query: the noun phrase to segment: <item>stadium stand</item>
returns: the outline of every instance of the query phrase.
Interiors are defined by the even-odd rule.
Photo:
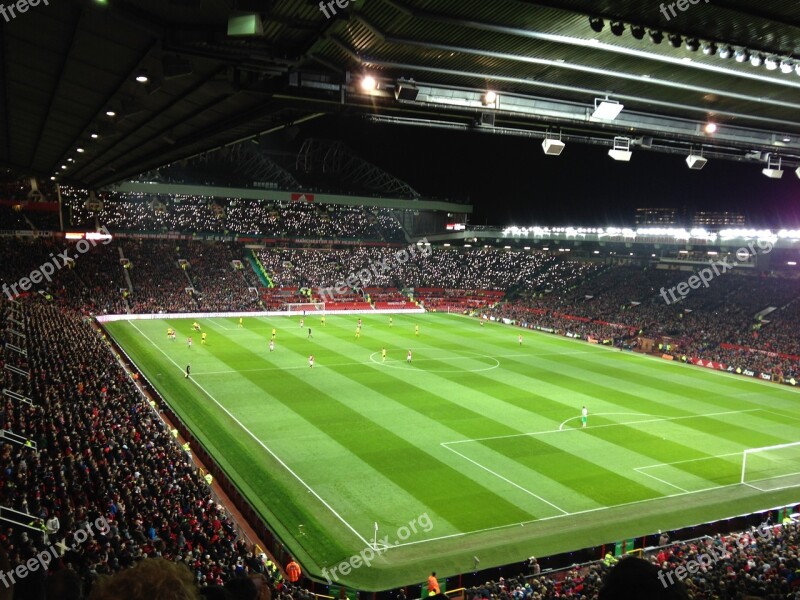
[[[313,238],[375,240],[390,242],[405,242],[405,234],[398,221],[385,209],[311,204],[298,202],[285,204],[239,199],[226,199],[182,196],[165,198],[132,194],[107,193],[98,195],[104,205],[100,211],[90,211],[86,206],[87,194],[67,189],[67,208],[71,217],[67,225],[76,228],[95,228],[99,222],[112,231],[168,231],[188,233],[226,233],[250,236],[284,238]]]
[[[35,527],[57,516],[59,529],[50,533],[6,527],[3,533],[12,564],[20,564],[48,545],[102,518],[110,527],[62,557],[50,570],[74,569],[87,589],[98,576],[115,572],[146,556],[160,556],[188,564],[200,587],[217,586],[249,572],[267,573],[274,597],[302,599],[307,593],[283,584],[278,570],[257,557],[253,548],[236,535],[231,520],[213,498],[191,462],[115,358],[112,349],[85,317],[90,313],[268,309],[306,300],[302,288],[318,292],[365,268],[372,273],[367,285],[335,298],[340,308],[365,305],[365,297],[377,305],[409,304],[409,291],[429,309],[447,309],[512,320],[519,325],[616,345],[633,344],[639,335],[670,337],[674,355],[717,361],[786,379],[800,375],[800,344],[794,334],[800,321],[798,281],[749,274],[720,277],[711,288],[697,290],[678,307],[666,304],[658,293],[686,276],[680,272],[572,260],[543,253],[479,249],[467,252],[444,248],[424,249],[398,263],[395,248],[380,247],[335,249],[269,248],[257,253],[275,287],[259,285],[241,245],[183,240],[116,239],[81,253],[75,244],[42,238],[25,240],[0,239],[2,281],[11,282],[65,251],[76,259],[59,267],[39,294],[33,292],[14,304],[23,317],[26,357],[12,357],[29,378],[4,370],[4,387],[33,402],[33,406],[4,395],[2,425],[37,443],[38,452],[4,443],[1,504],[36,517]],[[645,554],[648,560],[672,571],[713,546],[735,546],[735,553],[685,581],[692,598],[735,598],[745,594],[771,598],[795,598],[800,579],[796,524],[774,528],[769,544],[744,533],[670,545]],[[477,586],[466,597],[527,598],[595,597],[609,565],[596,562],[582,568]],[[11,303],[0,296],[0,315],[4,329]],[[756,320],[754,315],[768,306],[776,306],[766,323]],[[27,594],[40,579],[30,578],[20,585]],[[368,267],[395,260],[387,272]],[[232,265],[238,259],[248,268],[238,271]],[[12,359],[0,348],[2,364]]]
[[[800,529],[797,523],[791,520],[779,525],[761,525],[757,528],[724,535],[709,536],[689,541],[680,541],[648,549],[642,557],[653,565],[650,583],[666,590],[678,584],[685,586],[689,597],[695,600],[732,600],[742,598],[795,599],[800,596],[800,561],[798,557],[797,546],[800,541]],[[610,554],[603,560],[541,574],[535,560],[529,565],[530,573],[513,578],[492,581],[467,589],[465,595],[466,600],[476,600],[496,598],[510,600],[573,598],[597,598],[610,571],[620,562]],[[620,561],[635,560],[623,557]]]
[[[87,591],[96,577],[128,567],[145,557],[162,557],[188,565],[198,586],[219,585],[245,573],[265,573],[276,594],[286,590],[279,571],[236,534],[230,518],[215,500],[187,454],[170,437],[170,432],[117,361],[106,339],[75,311],[41,302],[25,301],[13,305],[24,317],[26,359],[17,364],[31,373],[29,378],[4,370],[4,386],[31,400],[29,405],[4,395],[1,416],[4,429],[9,429],[35,442],[38,452],[24,446],[3,445],[2,464],[4,485],[0,489],[0,504],[35,517],[27,531],[5,524],[1,533],[12,564],[22,564],[51,545],[72,540],[78,530],[91,533],[82,544],[69,544],[69,549],[50,565],[53,574],[68,568],[79,574]],[[42,572],[32,574],[17,585],[19,598],[42,599]],[[3,338],[7,339],[6,321],[11,303],[0,298]],[[34,531],[54,517],[58,518],[56,530]],[[10,359],[0,350],[3,363]]]

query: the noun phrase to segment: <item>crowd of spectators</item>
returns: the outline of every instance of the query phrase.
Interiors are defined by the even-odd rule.
[[[757,528],[725,535],[708,536],[688,542],[678,541],[670,543],[667,535],[664,544],[645,550],[640,558],[624,557],[618,560],[609,554],[601,561],[543,574],[535,558],[530,559],[527,572],[512,578],[486,582],[465,590],[465,600],[530,600],[630,598],[689,598],[693,600],[733,600],[763,598],[774,600],[800,600],[800,528],[796,522],[787,521],[781,526],[762,525]],[[614,592],[628,592],[625,596],[612,595],[612,587]],[[687,569],[691,563],[700,567]]]
[[[454,249],[413,246],[411,251],[407,248],[361,247],[333,250],[287,249],[267,249],[260,252],[259,258],[269,272],[275,275],[274,284],[280,286],[298,285],[316,288],[333,286],[364,269],[370,271],[368,286],[418,288],[444,288],[466,290],[506,290],[513,288],[544,290],[568,287],[600,270],[600,265],[562,259],[539,252],[476,250],[469,252]]]
[[[233,234],[245,236],[279,238],[299,238],[354,239],[399,242],[405,239],[402,227],[389,210],[354,206],[322,205],[305,202],[276,202],[241,199],[176,196],[162,197],[140,194],[105,193],[98,197],[103,206],[101,210],[92,210],[86,206],[87,194],[74,189],[65,200],[68,227],[95,228],[100,224],[112,231],[144,231]]]
[[[0,361],[31,373],[29,378],[5,369],[3,387],[32,401],[28,404],[4,395],[0,407],[2,427],[34,442],[37,446],[2,444],[2,477],[0,505],[32,516],[32,530],[5,523],[0,531],[0,543],[12,565],[23,564],[46,548],[64,541],[69,549],[51,563],[51,573],[72,575],[70,595],[52,595],[47,598],[78,598],[75,587],[89,589],[97,577],[115,572],[147,558],[161,557],[187,565],[198,587],[221,585],[243,573],[265,573],[273,585],[280,585],[279,571],[235,533],[234,525],[194,466],[188,454],[173,439],[168,428],[117,361],[107,340],[81,315],[36,297],[14,304],[14,320],[23,322],[22,339],[7,326],[11,303],[0,298],[0,340],[23,344],[27,357],[0,346]],[[45,578],[40,570],[18,582],[16,597],[37,600],[45,597]],[[282,591],[300,599],[291,587]],[[79,530],[89,535],[75,536]]]
[[[800,327],[800,280],[758,274],[744,270],[716,277],[708,287],[701,286],[679,302],[665,301],[667,291],[688,278],[684,271],[573,260],[547,253],[481,249],[468,250],[422,246],[358,246],[334,249],[266,248],[256,254],[275,289],[267,291],[247,259],[250,251],[234,243],[119,238],[80,252],[75,243],[47,238],[0,239],[0,249],[6,259],[0,265],[0,279],[10,286],[51,260],[59,265],[52,277],[29,290],[46,294],[59,302],[93,314],[277,309],[287,302],[310,301],[300,290],[309,289],[317,302],[352,276],[367,275],[335,302],[364,299],[357,288],[390,289],[401,298],[412,295],[415,289],[440,289],[441,293],[424,293],[431,307],[459,304],[452,290],[459,291],[463,306],[473,308],[483,303],[476,290],[499,290],[505,292],[508,300],[496,305],[496,298],[484,303],[493,309],[486,314],[582,338],[612,339],[619,343],[635,334],[667,342],[676,358],[709,360],[786,379],[800,377],[800,339],[795,333]],[[58,257],[65,251],[76,258],[66,264]],[[243,268],[233,267],[237,259]],[[762,318],[756,316],[771,308]]]
[[[234,267],[234,260],[241,260],[242,254],[239,246],[221,243],[193,242],[182,243],[178,252],[188,263],[185,271],[195,290],[194,294],[199,310],[206,312],[239,311],[260,310],[258,291],[253,289],[253,282],[247,279],[244,267],[240,270]],[[241,264],[251,272],[253,271],[247,263]]]

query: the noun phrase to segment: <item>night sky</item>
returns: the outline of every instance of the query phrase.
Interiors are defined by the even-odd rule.
[[[630,163],[619,163],[607,156],[607,148],[569,143],[560,157],[544,156],[540,140],[473,132],[462,132],[406,126],[373,124],[361,119],[326,117],[300,127],[300,139],[313,136],[342,140],[358,154],[407,182],[425,197],[471,200],[475,210],[469,222],[481,225],[566,225],[581,226],[632,225],[636,207],[675,207],[690,214],[695,210],[730,210],[744,213],[749,225],[779,228],[800,226],[800,180],[789,167],[780,181],[763,176],[759,165],[710,159],[702,171],[689,171],[683,156],[657,153],[635,148]]]

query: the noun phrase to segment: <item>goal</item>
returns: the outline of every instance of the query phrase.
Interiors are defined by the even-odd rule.
[[[758,448],[744,449],[743,454],[741,476],[740,483],[748,485],[762,491],[771,491],[800,486],[800,442],[789,443]]]
[[[303,314],[304,311],[307,314],[315,313],[324,314],[325,310],[325,302],[313,302],[311,303],[286,303],[282,305],[282,309],[296,314]]]

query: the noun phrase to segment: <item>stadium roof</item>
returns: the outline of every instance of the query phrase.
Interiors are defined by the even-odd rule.
[[[327,114],[363,115],[374,120],[542,137],[547,129],[564,140],[612,146],[614,136],[627,135],[633,143],[664,152],[694,154],[765,163],[780,156],[787,166],[800,165],[800,51],[800,25],[795,2],[740,0],[658,2],[565,0],[339,0],[324,7],[310,0],[65,0],[42,2],[23,13],[0,15],[0,164],[26,175],[51,176],[96,188],[199,153]],[[625,105],[617,119],[591,119],[596,100],[608,97]],[[366,93],[358,83],[366,72],[376,77],[378,88]],[[229,17],[254,15],[229,25],[241,34],[250,26],[254,35],[228,35]],[[398,79],[415,81],[405,85],[406,99],[394,96]],[[483,93],[496,90],[499,99],[487,103]],[[590,25],[590,16],[603,21],[598,33]],[[718,125],[714,134],[704,130],[709,119]]]

